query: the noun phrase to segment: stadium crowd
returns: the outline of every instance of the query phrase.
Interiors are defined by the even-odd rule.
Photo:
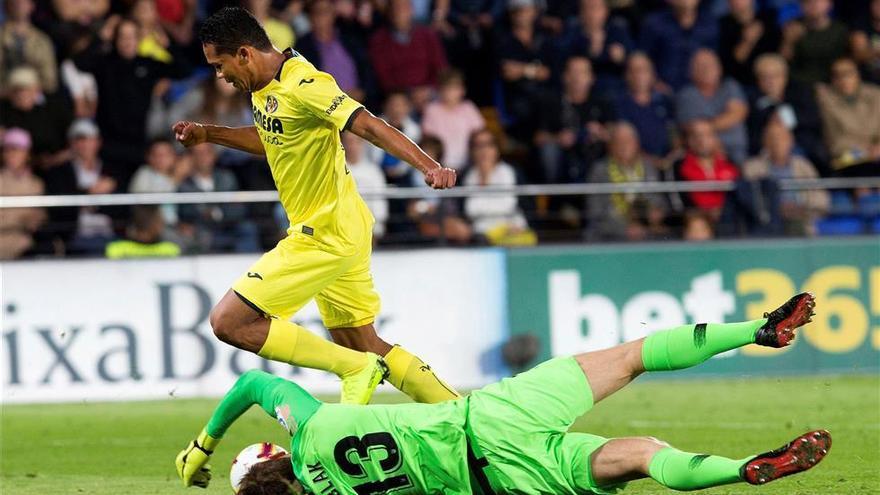
[[[722,180],[736,180],[734,191],[521,198],[498,195],[463,199],[371,200],[379,243],[532,245],[540,240],[629,241],[751,235],[809,235],[880,232],[880,192],[867,188],[836,192],[780,190],[778,180],[880,174],[880,0],[114,0],[6,0],[0,23],[0,138],[3,150],[0,195],[85,194],[262,190],[274,188],[267,167],[252,155],[206,144],[184,150],[169,138],[171,123],[183,119],[233,126],[251,125],[253,116],[248,97],[215,76],[204,60],[197,34],[200,20],[226,4],[247,7],[263,24],[276,48],[292,46],[320,69],[332,73],[341,88],[417,142],[434,158],[459,171],[459,184],[474,186],[533,184]],[[266,203],[0,210],[0,259],[25,256],[162,254],[259,251],[276,243],[286,227],[283,212]],[[383,151],[345,132],[346,159],[360,187],[424,187],[415,171]]]

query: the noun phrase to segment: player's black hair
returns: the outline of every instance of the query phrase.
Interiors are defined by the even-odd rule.
[[[280,457],[260,462],[252,466],[240,482],[238,495],[297,495],[303,493],[302,486],[295,477],[292,466],[290,456],[285,455]]]
[[[203,44],[213,44],[218,54],[234,54],[241,46],[248,45],[264,52],[272,50],[272,44],[262,26],[250,12],[240,7],[225,7],[212,15],[204,21],[199,31],[199,36]]]

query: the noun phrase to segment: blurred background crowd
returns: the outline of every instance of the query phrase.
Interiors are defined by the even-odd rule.
[[[0,196],[267,190],[274,187],[267,165],[258,157],[207,144],[184,150],[169,137],[171,123],[183,119],[232,126],[252,125],[249,99],[213,74],[205,63],[197,33],[200,21],[226,4],[246,7],[262,22],[276,48],[293,47],[316,66],[334,76],[341,88],[422,146],[433,158],[459,171],[459,184],[478,187],[515,185],[723,180],[735,182],[733,191],[524,197],[499,195],[452,199],[369,199],[377,223],[374,235],[380,245],[530,245],[540,242],[629,241],[755,236],[858,234],[880,232],[880,192],[875,188],[794,191],[778,187],[786,179],[880,176],[880,0],[6,0],[0,19]],[[0,257],[90,255],[125,256],[220,252],[258,252],[274,245],[287,228],[285,215],[276,205],[219,203],[123,207],[20,208],[0,210]],[[345,132],[346,158],[360,188],[424,188],[418,173],[385,152]]]

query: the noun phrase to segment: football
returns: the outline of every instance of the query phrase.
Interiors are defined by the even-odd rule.
[[[235,493],[237,493],[242,479],[255,464],[282,456],[287,454],[287,451],[281,447],[267,442],[263,442],[250,445],[244,449],[236,456],[232,462],[230,474],[230,482]]]

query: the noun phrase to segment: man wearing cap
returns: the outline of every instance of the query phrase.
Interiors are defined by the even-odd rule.
[[[117,182],[106,174],[103,163],[99,156],[102,143],[98,127],[90,119],[77,119],[69,128],[67,135],[70,146],[70,160],[47,171],[45,175],[47,194],[108,194],[116,191]],[[63,243],[68,244],[76,237],[80,239],[103,238],[112,234],[109,218],[104,214],[96,212],[93,208],[71,208],[53,208],[50,212],[53,228],[53,234],[58,236]],[[97,251],[102,251],[103,246],[96,246]]]
[[[2,155],[3,165],[0,171],[0,196],[19,196],[42,195],[44,191],[43,182],[32,174],[28,163],[31,146],[31,139],[27,131],[17,128],[11,128],[4,133],[2,143],[3,150]],[[45,220],[45,212],[40,208],[16,208],[2,211],[0,215],[0,259],[12,259],[20,256],[34,245],[33,234]]]
[[[9,98],[0,102],[0,127],[10,128],[15,127],[22,128],[30,134],[33,149],[37,151],[34,157],[34,166],[38,169],[59,164],[67,158],[63,152],[65,148],[65,134],[72,119],[71,107],[57,96],[43,93],[37,71],[29,66],[20,66],[11,71],[8,78]]]

